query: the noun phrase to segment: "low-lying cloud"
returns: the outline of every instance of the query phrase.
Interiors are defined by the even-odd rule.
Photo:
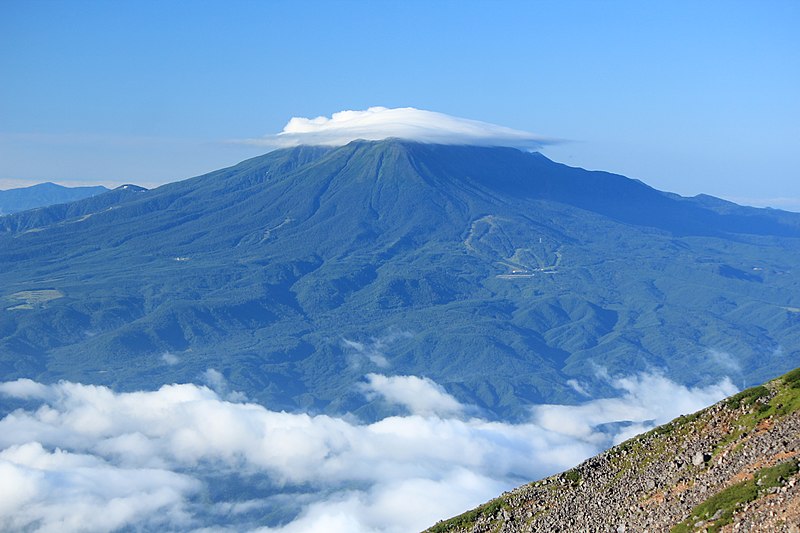
[[[249,139],[242,142],[274,149],[305,145],[341,146],[355,140],[375,141],[390,138],[396,138],[426,143],[487,146],[505,146],[528,150],[536,150],[559,141],[527,132],[480,121],[456,117],[437,112],[422,110],[411,107],[399,108],[371,107],[366,110],[349,110],[333,113],[331,117],[320,116],[315,118],[292,117],[280,133],[256,139]]]
[[[345,338],[342,338],[342,345],[348,354],[349,362],[352,368],[357,369],[361,369],[365,363],[369,364],[381,369],[386,369],[390,367],[391,363],[387,354],[391,345],[399,340],[413,338],[412,332],[391,328],[386,332],[380,336],[370,338],[364,341],[358,341]]]
[[[180,358],[177,355],[170,352],[164,352],[161,357],[161,360],[165,363],[172,366],[176,365],[180,362]]]
[[[342,341],[343,346],[348,352],[357,357],[351,357],[351,365],[356,368],[360,367],[363,359],[380,368],[384,369],[389,367],[390,363],[383,350],[384,346],[382,342],[377,340],[367,343],[360,342],[344,338]]]
[[[529,422],[505,423],[468,415],[477,411],[460,403],[432,380],[413,376],[367,375],[363,393],[406,408],[410,414],[363,424],[353,418],[272,411],[261,405],[230,400],[219,372],[203,376],[223,392],[195,384],[167,385],[155,391],[118,393],[104,387],[65,382],[47,385],[28,380],[0,383],[1,395],[25,401],[25,406],[0,419],[0,530],[75,531],[109,531],[121,528],[156,530],[220,529],[295,532],[400,532],[420,530],[441,519],[472,507],[512,487],[570,467],[631,434],[703,407],[735,391],[728,379],[708,388],[686,388],[656,374],[642,374],[612,381],[621,394],[618,398],[592,400],[577,406],[545,405],[534,408]]]
[[[425,416],[435,415],[445,417],[459,415],[463,412],[464,408],[455,398],[447,393],[444,388],[427,378],[422,378],[414,376],[387,376],[371,373],[366,376],[368,382],[365,387],[365,392],[368,397],[380,396],[391,404],[398,405],[406,408],[411,414]]]
[[[586,442],[596,442],[604,446],[617,444],[653,427],[668,422],[681,414],[691,413],[720,399],[735,393],[737,389],[729,378],[705,388],[691,388],[675,383],[659,373],[642,373],[632,376],[613,379],[609,378],[613,387],[622,393],[619,397],[597,399],[578,405],[541,405],[533,408],[533,420],[541,427],[560,434],[571,436]],[[598,431],[600,426],[614,423],[624,423],[614,430]]]
[[[39,442],[8,446],[0,454],[0,529],[7,531],[113,531],[133,524],[152,530],[176,527],[191,527],[192,518],[186,507],[186,502],[201,490],[201,482],[189,476],[162,469],[139,467],[128,468],[107,461],[93,454],[75,454],[56,448],[47,451]]]

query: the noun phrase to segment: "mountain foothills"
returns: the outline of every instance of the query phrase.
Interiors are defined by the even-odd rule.
[[[683,416],[623,443],[567,471],[513,490],[469,512],[431,527],[428,533],[467,532],[610,531],[669,531],[673,533],[732,531],[797,531],[800,523],[800,474],[797,467],[800,454],[800,369],[795,369],[779,379],[747,390],[692,415]]]
[[[0,190],[0,215],[9,214],[39,207],[71,202],[93,196],[108,191],[106,187],[101,186],[81,187],[66,187],[47,182],[28,187],[5,190]]]
[[[682,198],[618,175],[572,168],[518,149],[424,144],[389,139],[375,142],[356,141],[340,148],[302,147],[279,150],[206,175],[149,190],[128,186],[77,202],[0,217],[0,369],[5,379],[72,380],[130,390],[199,379],[210,367],[223,374],[232,389],[273,408],[335,413],[353,412],[367,420],[392,411],[382,400],[365,398],[359,386],[367,373],[429,376],[463,402],[505,418],[524,417],[531,403],[570,402],[611,392],[604,375],[658,368],[674,379],[692,385],[710,383],[727,374],[740,386],[773,377],[800,363],[800,214],[743,207],[711,197]]]

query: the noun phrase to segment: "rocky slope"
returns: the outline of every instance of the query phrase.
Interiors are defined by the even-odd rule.
[[[682,417],[623,443],[568,471],[513,490],[471,511],[431,527],[428,532],[442,532],[625,531],[669,531],[678,533],[693,531],[800,531],[800,475],[797,468],[800,451],[800,368],[762,386],[751,388],[695,414]]]

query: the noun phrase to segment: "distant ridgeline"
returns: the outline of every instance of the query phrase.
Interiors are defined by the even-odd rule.
[[[26,210],[74,201],[93,196],[109,190],[102,186],[80,187],[66,187],[47,182],[28,187],[5,190],[0,190],[0,216]]]
[[[389,140],[351,143],[341,148],[300,147],[275,151],[210,174],[148,190],[128,186],[76,202],[0,217],[0,367],[4,379],[24,377],[111,385],[120,390],[152,388],[164,383],[195,381],[210,367],[222,373],[231,387],[272,408],[335,413],[350,412],[369,420],[392,410],[378,399],[366,398],[357,385],[366,373],[428,376],[460,400],[507,419],[525,416],[532,402],[572,402],[613,391],[605,377],[656,368],[682,383],[701,386],[728,375],[739,387],[768,379],[800,364],[800,214],[744,207],[708,197],[684,198],[618,175],[567,167],[538,154],[507,148],[435,145]]]
[[[625,442],[566,472],[515,489],[473,510],[431,527],[427,533],[468,533],[615,531],[668,531],[675,533],[698,531],[720,531],[723,526],[733,524],[733,531],[796,531],[800,518],[800,474],[797,467],[800,454],[800,372],[799,368],[778,379],[742,392],[698,413],[682,417]]]

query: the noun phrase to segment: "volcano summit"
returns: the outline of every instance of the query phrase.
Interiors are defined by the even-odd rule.
[[[395,408],[362,395],[357,384],[369,373],[428,376],[460,401],[502,418],[524,416],[530,403],[567,402],[610,392],[604,375],[656,368],[686,385],[704,385],[729,375],[738,386],[767,379],[800,364],[800,215],[775,210],[747,208],[707,196],[688,198],[662,192],[623,176],[568,167],[540,155],[510,147],[423,143],[392,138],[376,141],[353,141],[343,146],[300,146],[276,150],[225,169],[151,190],[128,187],[78,202],[0,217],[0,367],[6,379],[25,377],[47,382],[64,379],[131,390],[196,380],[212,367],[249,398],[277,408],[334,413],[353,412],[370,420]]]

